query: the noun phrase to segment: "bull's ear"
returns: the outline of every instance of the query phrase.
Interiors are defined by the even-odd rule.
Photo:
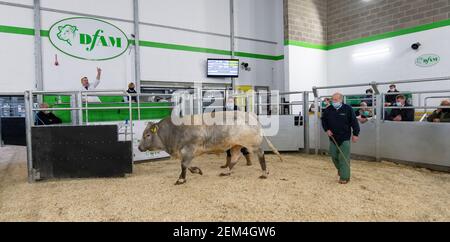
[[[63,28],[63,26],[58,26],[58,29],[60,32]]]
[[[150,122],[148,122],[147,127],[148,128],[149,128],[155,124],[156,123]]]

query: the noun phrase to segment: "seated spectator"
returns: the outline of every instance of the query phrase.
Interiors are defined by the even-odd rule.
[[[427,118],[428,122],[450,122],[450,100],[445,100],[441,102],[440,106],[449,106],[449,108],[443,109],[438,109],[435,111]]]
[[[132,95],[138,94],[137,93],[137,91],[135,89],[135,84],[131,82],[131,83],[128,84],[128,90],[126,92]],[[132,96],[131,98],[132,102],[137,102],[137,96]],[[129,96],[125,97],[124,101],[127,102],[129,101],[129,97],[127,97]]]
[[[389,115],[388,120],[393,121],[401,122],[402,121],[414,121],[415,119],[415,110],[410,108],[402,108],[398,109],[392,109],[391,113]],[[406,101],[406,97],[402,95],[400,95],[396,97],[396,105],[394,106],[401,107],[411,107],[411,105],[407,104]]]
[[[396,102],[396,96],[398,95],[386,95],[385,98],[385,106],[395,106]],[[389,89],[388,94],[391,94],[400,93],[397,88],[396,85],[392,84],[390,87],[390,91]]]
[[[366,102],[362,102],[360,105],[360,109],[355,112],[357,118],[359,122],[363,124],[367,122],[373,117],[373,113],[371,109],[369,107],[368,109],[368,104]]]
[[[364,97],[364,101],[370,108],[373,104],[373,90],[371,89],[367,89],[366,91],[366,95]]]
[[[52,112],[43,110],[45,111],[39,111],[36,116],[36,125],[46,125],[61,124],[62,122],[63,121],[52,113]],[[46,103],[42,103],[41,105],[40,103],[40,109],[48,109],[49,107],[50,106]]]

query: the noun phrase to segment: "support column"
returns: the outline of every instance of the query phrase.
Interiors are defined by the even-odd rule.
[[[234,0],[230,0],[230,45],[231,55],[231,59],[234,59],[235,57],[235,29],[234,10]],[[236,86],[235,79],[235,78],[231,78],[232,91],[233,89],[234,91]]]
[[[134,36],[135,42],[135,78],[136,90],[140,95],[141,91],[141,70],[140,63],[141,65],[140,51],[140,47],[139,43],[140,39],[139,20],[139,0],[133,0],[134,23],[134,32],[135,38]]]
[[[309,92],[304,92],[303,95],[303,112],[304,116],[303,120],[304,134],[304,150],[306,154],[310,154],[310,132],[309,107]]]
[[[35,62],[35,89],[39,91],[43,91],[44,86],[43,83],[43,79],[42,52],[41,31],[41,19],[40,4],[40,0],[34,0],[34,28],[35,32],[34,37]]]

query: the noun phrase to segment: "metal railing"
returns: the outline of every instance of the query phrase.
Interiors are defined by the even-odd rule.
[[[385,107],[385,96],[389,95],[412,94],[412,93],[421,95],[425,94],[440,93],[450,92],[450,90],[435,90],[415,92],[391,93],[381,93],[379,90],[379,86],[395,84],[425,83],[431,82],[444,81],[450,81],[450,77],[439,77],[435,78],[420,79],[404,80],[388,82],[376,82],[356,84],[344,85],[338,85],[318,87],[313,87],[313,91],[315,99],[316,106],[318,107],[321,103],[321,98],[330,96],[319,96],[319,90],[332,89],[337,89],[359,87],[371,87],[374,91],[372,107],[376,111],[375,114],[376,136],[375,134],[376,142],[375,146],[376,152],[376,160],[379,161],[381,160],[380,148],[381,136],[381,128],[380,130],[381,123],[384,119],[384,114],[386,109],[392,109],[413,108],[417,109],[434,108],[449,108],[440,106],[432,107],[423,106],[399,107]],[[316,125],[316,144],[315,153],[318,154],[320,145],[320,122],[319,118],[317,118]],[[316,109],[315,116],[320,117],[319,110],[320,109]],[[368,95],[366,94],[358,94],[361,95]]]

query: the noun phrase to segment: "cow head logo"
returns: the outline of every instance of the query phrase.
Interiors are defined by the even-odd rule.
[[[58,31],[57,35],[58,39],[65,42],[69,45],[72,46],[72,42],[74,41],[76,36],[76,33],[78,30],[79,29],[75,26],[67,24],[67,25],[62,26],[58,26],[59,33]]]

